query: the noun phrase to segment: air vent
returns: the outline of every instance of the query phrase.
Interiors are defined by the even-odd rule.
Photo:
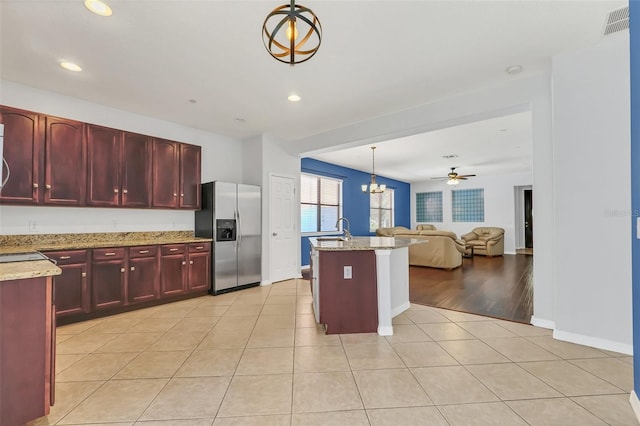
[[[605,26],[604,31],[604,35],[608,35],[617,32],[625,30],[629,28],[629,7],[626,7],[609,12]]]
[[[459,156],[456,154],[451,154],[447,155],[443,155],[442,158],[445,159],[449,159],[456,158]]]

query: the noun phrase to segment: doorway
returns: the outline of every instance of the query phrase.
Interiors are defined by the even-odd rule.
[[[533,198],[532,189],[524,189],[524,222],[525,244],[525,248],[529,249],[533,249]]]
[[[270,280],[274,282],[295,278],[298,274],[296,259],[299,259],[298,250],[300,239],[296,238],[297,216],[297,203],[295,195],[295,178],[287,176],[271,175],[270,181]]]

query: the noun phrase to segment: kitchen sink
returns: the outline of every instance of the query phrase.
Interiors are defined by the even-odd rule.
[[[344,237],[334,236],[336,237],[333,236],[329,237],[317,237],[316,240],[320,242],[323,241],[337,241],[342,242],[346,241]]]

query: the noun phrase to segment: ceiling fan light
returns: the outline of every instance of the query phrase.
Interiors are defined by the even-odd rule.
[[[385,184],[381,184],[380,186],[379,184],[379,188],[380,192],[384,192],[386,190],[386,186]]]
[[[362,184],[364,185],[361,185],[362,192],[364,193],[368,192],[368,186],[366,184]]]
[[[459,183],[460,182],[456,179],[450,179],[448,180],[447,181],[447,185],[458,185]]]

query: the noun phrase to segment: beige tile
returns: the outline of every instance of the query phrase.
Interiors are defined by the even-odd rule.
[[[193,352],[176,373],[176,377],[190,377],[213,376],[228,376],[233,374],[242,354],[242,349],[216,349],[214,350],[199,350]]]
[[[55,424],[72,410],[76,406],[90,395],[104,383],[103,381],[85,381],[81,382],[56,383],[55,389],[56,399],[55,403],[51,408],[49,415],[28,423],[29,426],[51,425]]]
[[[56,346],[56,352],[60,354],[72,354],[91,353],[119,335],[115,334],[94,334],[88,333],[86,334],[77,334],[67,340]]]
[[[295,315],[269,315],[261,314],[258,319],[255,327],[256,329],[263,328],[295,328]]]
[[[318,326],[318,325],[315,320],[315,318],[313,314],[298,314],[300,315],[296,315],[296,328],[314,328]],[[270,306],[274,306],[276,305],[272,305]]]
[[[344,350],[342,346],[310,346],[308,347],[296,347],[294,357],[294,371],[297,373],[319,372],[340,371],[349,371],[349,364]]]
[[[255,329],[251,335],[247,344],[247,348],[268,347],[284,347],[293,346],[294,342],[294,329],[278,329],[262,328],[260,329]]]
[[[143,319],[133,326],[129,331],[132,332],[165,332],[172,328],[179,320],[179,318],[147,318]]]
[[[195,349],[203,339],[206,333],[201,332],[179,332],[169,331],[158,339],[147,349],[150,351],[187,351]]]
[[[241,294],[236,300],[231,307],[236,307],[240,305],[253,305],[262,306],[266,300],[267,294],[261,295],[263,294]]]
[[[244,348],[247,343],[252,329],[240,330],[219,330],[214,328],[202,341],[197,348],[197,350],[214,349],[223,349]]]
[[[406,408],[392,408],[367,410],[371,426],[448,426],[448,423],[440,413],[436,407],[408,407]]]
[[[312,302],[302,301],[304,302],[297,302],[296,305],[296,314],[313,314],[313,309]]]
[[[556,398],[552,399],[539,399],[524,401],[510,401],[506,403],[526,421],[531,425],[535,426],[540,425],[575,425],[586,426],[607,425],[603,421],[589,412],[579,405],[567,398]]]
[[[629,394],[620,394],[618,395],[609,395],[593,396],[573,397],[573,401],[577,403],[593,414],[597,416],[608,424],[617,426],[628,425],[637,425],[638,421],[629,402]]]
[[[136,426],[210,426],[212,425],[214,418],[204,419],[180,420],[174,420],[176,419],[168,420],[141,421],[135,423]]]
[[[527,339],[560,357],[560,358],[567,359],[594,358],[606,357],[606,354],[594,348],[589,347],[557,340],[550,336],[534,336],[532,337],[527,337]]]
[[[452,357],[435,342],[409,342],[405,343],[396,343],[392,345],[407,367],[437,366],[450,365],[456,365],[459,363]]]
[[[86,356],[86,354],[56,354],[55,365],[55,370],[56,374],[59,374],[66,369],[72,365]]]
[[[293,413],[323,412],[328,411],[358,410],[364,408],[351,372],[328,372],[326,373],[311,373],[295,374],[293,384]]]
[[[139,355],[115,375],[115,378],[120,379],[147,378],[168,378],[172,377],[189,356],[190,351],[166,351],[164,352],[144,352]]]
[[[121,334],[94,351],[100,353],[117,352],[141,352],[145,350],[158,339],[162,336],[163,333],[128,333],[124,334]]]
[[[218,321],[221,317],[186,317],[177,322],[169,331],[172,332],[183,332],[187,333],[196,332],[209,332]]]
[[[503,362],[510,362],[507,358],[502,355],[483,342],[478,340],[460,340],[456,341],[442,341],[437,343],[450,354],[460,363],[464,365],[496,363]]]
[[[140,321],[140,319],[134,318],[111,317],[107,317],[93,328],[91,328],[91,332],[100,334],[103,333],[123,333],[128,331]]]
[[[153,402],[144,412],[140,420],[183,419],[198,418],[213,418],[216,414],[231,379],[230,377],[200,377],[196,378],[172,378],[158,395]]]
[[[68,382],[98,380],[107,380],[112,377],[133,359],[137,356],[137,353],[97,353],[90,354],[75,363],[55,377],[57,382]]]
[[[96,326],[102,322],[102,319],[93,320],[85,321],[67,325],[56,327],[56,334],[63,335],[73,335],[82,333]]]
[[[498,401],[498,399],[494,394],[463,367],[459,366],[447,366],[443,367],[428,367],[416,368],[410,369],[436,406],[437,405],[442,405]]]
[[[561,394],[522,368],[515,364],[501,364],[471,365],[466,367],[472,374],[502,400],[545,398],[562,396]]]
[[[297,288],[295,287],[285,287],[279,286],[281,287],[276,287],[272,288],[269,294],[269,297],[276,296],[296,296],[297,294]]]
[[[243,353],[235,373],[237,375],[250,375],[273,374],[293,374],[293,348],[246,348]]]
[[[627,364],[633,365],[633,357],[629,356],[625,357],[617,358],[615,358]]]
[[[413,324],[398,324],[393,326],[393,335],[385,337],[388,341],[392,343],[405,342],[410,342],[431,341],[432,339],[426,334],[417,326]]]
[[[484,321],[494,321],[494,318],[478,315],[461,312],[451,310],[441,309],[437,309],[438,313],[445,317],[449,320],[455,322],[461,322]]]
[[[345,345],[344,348],[350,366],[352,370],[374,369],[395,368],[401,368],[405,367],[403,362],[390,344],[384,341],[379,341],[378,343],[370,344],[361,344]]]
[[[466,404],[462,405],[452,405],[440,407],[442,413],[451,426],[483,426],[487,425],[504,426],[508,425],[511,426],[528,425],[518,415],[502,402],[494,402],[492,403]]]
[[[289,414],[291,410],[293,375],[289,374],[277,375],[241,376],[234,377],[225,396],[219,411],[218,417],[250,416],[268,414]]]
[[[496,324],[519,336],[525,337],[530,336],[551,336],[554,330],[533,326],[533,325],[514,322],[508,321],[497,321]]]
[[[621,392],[621,390],[607,382],[577,367],[566,361],[542,361],[538,362],[532,362],[520,363],[519,365],[530,373],[539,378],[560,392],[567,396],[582,396],[587,395],[610,394]]]
[[[155,318],[153,319],[166,318],[171,318],[178,319],[183,318],[195,307],[192,305],[179,305],[179,303],[172,303],[170,304],[162,305],[155,310],[149,315],[148,319]]]
[[[319,327],[299,328],[295,329],[295,346],[312,346],[335,345],[341,345],[341,341],[339,335],[326,335],[322,326],[317,326]]]
[[[398,325],[415,324],[403,313],[392,318],[392,322],[393,326]]]
[[[417,326],[421,329],[435,341],[456,340],[475,339],[475,337],[456,324],[451,322],[449,323],[442,323],[420,324]]]
[[[239,292],[234,292],[230,293],[221,294],[216,296],[206,296],[198,306],[227,306],[233,304],[237,300],[239,296]]]
[[[265,305],[285,305],[289,304],[294,306],[298,301],[295,295],[272,295],[270,294],[265,301]]]
[[[572,360],[571,363],[599,377],[616,386],[626,392],[630,392],[633,388],[633,366],[617,358],[599,358],[597,359],[592,359]]]
[[[406,407],[432,405],[431,401],[408,369],[386,369],[382,370],[355,371],[353,374],[364,405],[366,409],[377,408]]]
[[[56,334],[56,344],[59,344],[65,341],[74,336],[74,334]]]
[[[386,339],[376,333],[356,333],[354,334],[340,334],[340,339],[343,345],[360,344],[367,344],[386,343]]]
[[[229,307],[225,313],[223,317],[238,316],[256,316],[260,314],[262,310],[262,303],[258,304],[245,304],[235,303]]]
[[[245,331],[249,330],[249,331],[253,330],[258,317],[257,313],[256,315],[230,316],[225,315],[218,321],[214,327],[214,331],[220,330]]]
[[[228,305],[219,305],[201,304],[190,311],[186,316],[186,318],[201,317],[219,317],[224,315],[228,309]]]
[[[369,426],[369,423],[365,410],[352,410],[350,411],[324,412],[318,413],[310,413],[292,414],[292,426],[299,426]]]
[[[508,338],[484,339],[484,342],[514,362],[536,361],[551,360],[559,360],[557,356],[524,338],[519,337],[517,338]]]
[[[75,424],[109,422],[135,421],[166,384],[167,379],[145,379],[143,380],[114,380],[106,383],[86,399],[59,422],[59,424]]]
[[[517,335],[500,326],[493,321],[472,321],[470,322],[460,322],[458,325],[473,335],[480,339],[491,338],[514,337]]]
[[[312,303],[313,299],[313,298],[310,294],[308,295],[301,295],[296,298],[296,302],[297,304],[302,303]]]
[[[293,304],[272,304],[268,305],[264,305],[260,315],[295,315],[296,311],[296,306]]]
[[[438,323],[449,322],[450,320],[442,315],[436,312],[429,310],[409,310],[404,312],[404,315],[408,318],[413,322],[417,324],[430,323]]]
[[[232,417],[227,418],[217,417],[212,426],[291,426],[291,416],[288,414],[285,415],[270,415],[254,416]]]

